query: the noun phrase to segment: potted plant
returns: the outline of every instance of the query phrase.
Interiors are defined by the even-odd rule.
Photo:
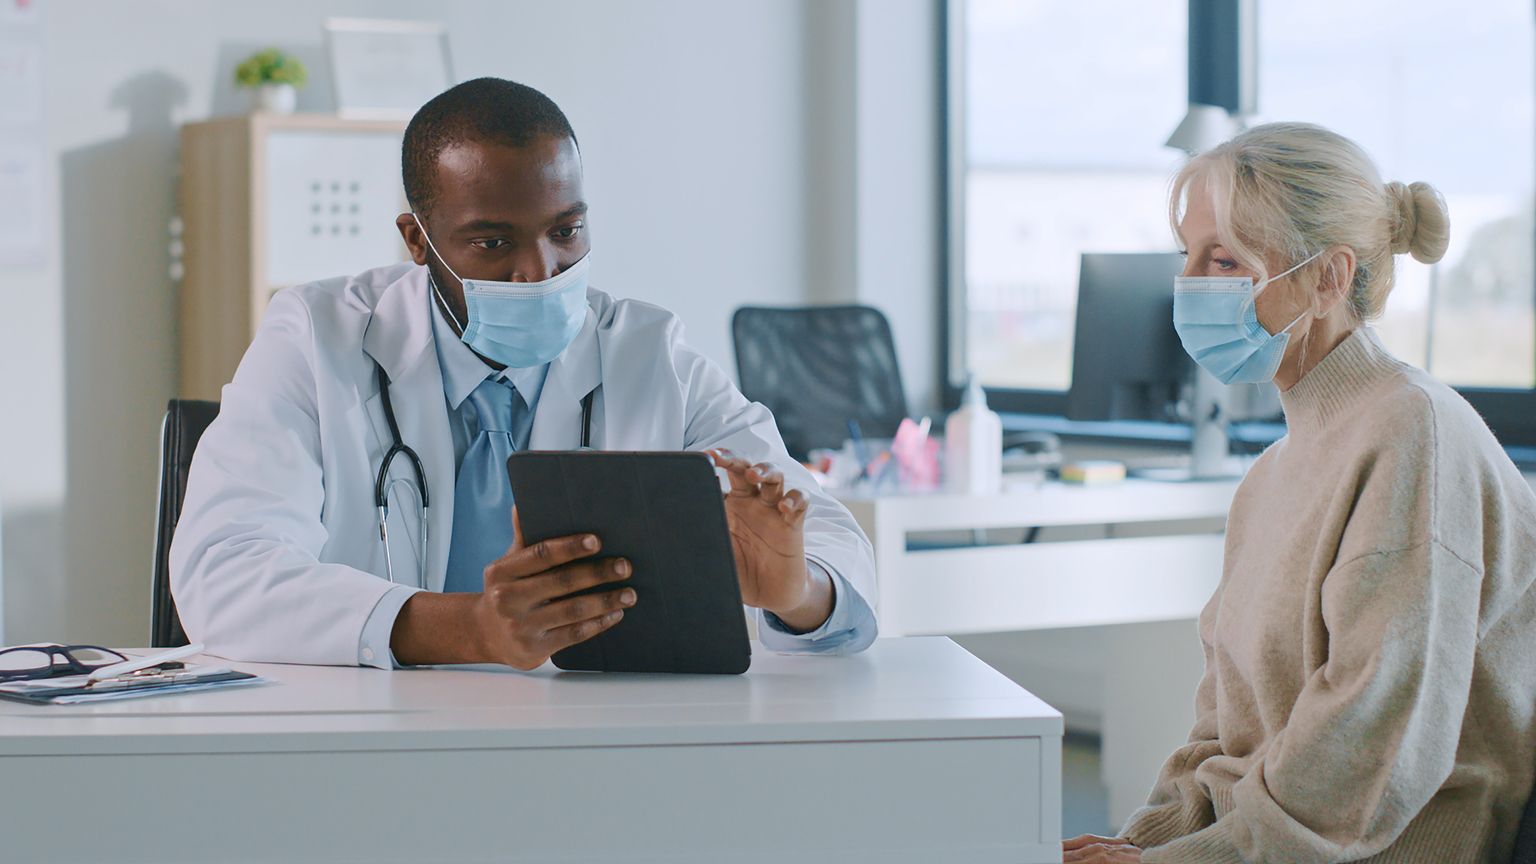
[[[252,110],[289,114],[296,108],[296,89],[307,82],[307,68],[297,57],[276,48],[267,48],[246,59],[235,69],[235,82],[238,87],[252,89]]]

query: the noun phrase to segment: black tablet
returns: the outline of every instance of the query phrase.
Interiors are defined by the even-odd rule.
[[[632,576],[620,585],[602,586],[598,590],[611,590],[626,585],[634,588],[638,598],[619,623],[589,640],[553,654],[554,665],[566,670],[732,674],[745,673],[750,663],[750,647],[720,485],[711,460],[703,453],[663,452],[529,451],[514,453],[506,463],[525,543],[590,532],[601,538],[601,558],[624,557],[633,564]]]

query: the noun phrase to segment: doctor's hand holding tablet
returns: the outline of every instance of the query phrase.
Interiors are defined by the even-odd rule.
[[[446,645],[466,662],[495,662],[526,670],[536,668],[561,650],[586,641],[621,622],[626,610],[640,601],[636,590],[625,584],[634,573],[634,564],[625,557],[604,557],[601,537],[591,533],[568,535],[527,543],[515,506],[511,514],[515,540],[504,556],[485,567],[483,592],[476,594],[415,595],[402,612],[422,604],[410,617],[403,613],[395,629],[394,656],[407,665],[422,653],[437,657]],[[805,566],[803,526],[809,502],[803,492],[785,488],[784,474],[768,463],[753,465],[722,450],[710,450],[709,457],[728,474],[730,488],[723,499],[741,602],[773,612],[781,622],[803,633],[817,628],[830,617],[834,597],[830,578]]]
[[[536,90],[498,79],[476,79],[436,96],[413,117],[402,144],[403,180],[411,210],[396,221],[413,261],[279,291],[197,449],[171,554],[172,588],[188,636],[230,659],[379,666],[490,662],[529,670],[577,644],[604,663],[566,668],[637,668],[612,657],[620,634],[668,628],[676,654],[733,640],[747,656],[740,603],[757,610],[759,638],[773,651],[841,654],[864,649],[876,636],[873,549],[849,513],[787,455],[768,409],[746,400],[720,368],[685,343],[678,317],[653,305],[615,298],[586,284],[591,252],[581,156],[575,135],[560,109]],[[606,452],[560,463],[585,476],[623,479],[622,458],[674,456],[677,475],[657,473],[621,500],[595,485],[580,510],[546,484],[514,496],[513,461],[593,449]],[[598,530],[597,512],[646,527],[644,534]],[[707,492],[715,468],[728,479],[726,492]],[[693,477],[691,499],[681,495],[682,473]]]

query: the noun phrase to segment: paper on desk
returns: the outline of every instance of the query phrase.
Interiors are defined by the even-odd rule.
[[[0,683],[0,698],[37,704],[75,704],[136,698],[267,683],[268,679],[219,667],[189,665],[177,671],[177,679],[106,689],[88,688],[89,675],[81,675]]]

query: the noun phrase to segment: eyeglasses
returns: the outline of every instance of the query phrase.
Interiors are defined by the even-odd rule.
[[[0,681],[43,679],[62,676],[88,674],[97,669],[127,661],[128,657],[116,651],[98,646],[81,645],[71,646],[52,645],[48,646],[29,646],[0,649]]]

